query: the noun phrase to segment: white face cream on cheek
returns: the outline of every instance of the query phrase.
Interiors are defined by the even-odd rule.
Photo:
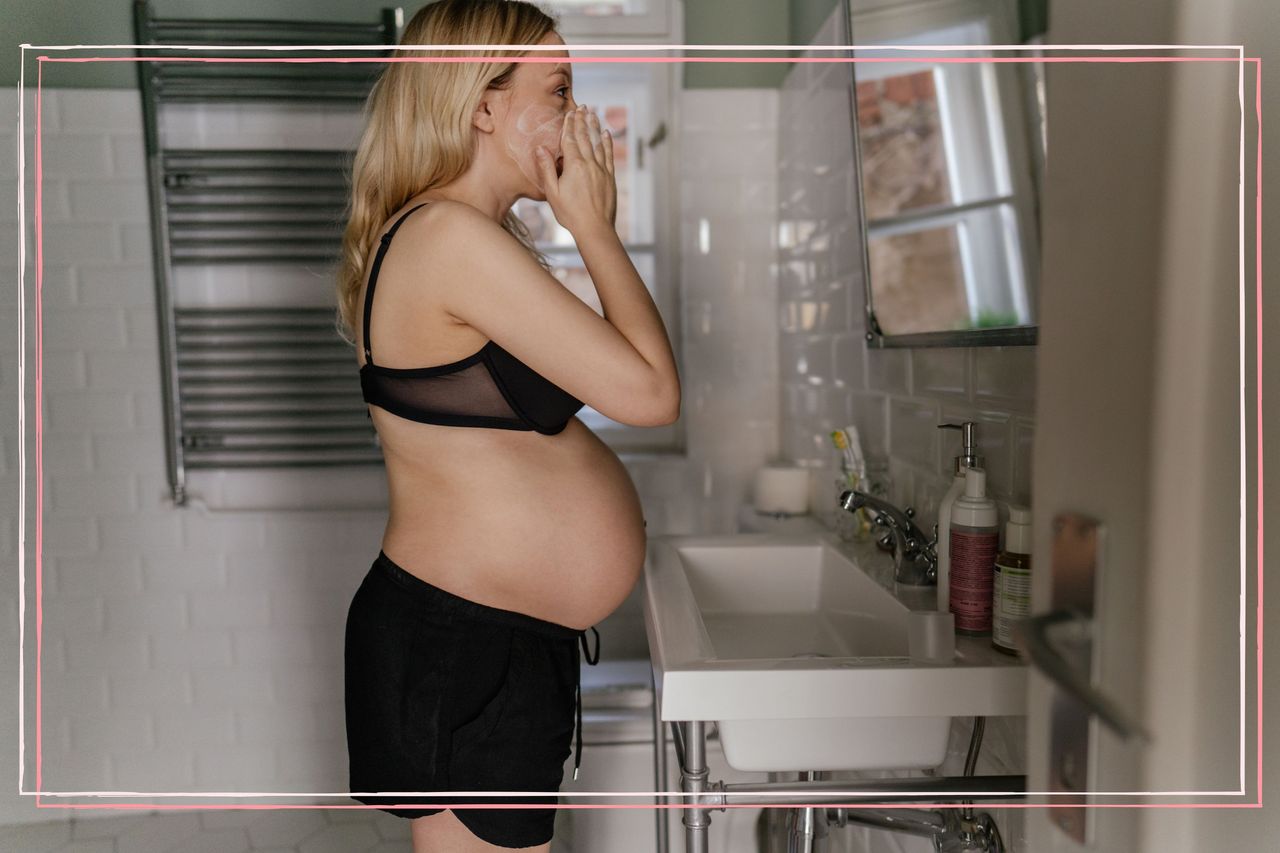
[[[524,175],[536,186],[542,189],[542,183],[538,173],[536,147],[542,145],[555,157],[560,155],[560,139],[566,113],[556,108],[543,105],[531,105],[521,112],[508,130],[506,146],[509,155]]]

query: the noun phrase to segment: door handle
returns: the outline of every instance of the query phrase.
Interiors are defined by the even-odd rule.
[[[1094,687],[1055,647],[1048,636],[1049,629],[1056,625],[1068,624],[1072,626],[1083,643],[1089,645],[1093,619],[1072,611],[1061,609],[1028,618],[1020,624],[1023,635],[1023,646],[1032,665],[1055,685],[1082,705],[1123,738],[1149,742],[1152,738],[1146,729],[1113,701]]]
[[[665,139],[667,132],[665,121],[660,121],[654,133],[646,140],[640,137],[636,149],[636,154],[637,158],[636,169],[644,169],[644,152],[646,148],[654,148]]]

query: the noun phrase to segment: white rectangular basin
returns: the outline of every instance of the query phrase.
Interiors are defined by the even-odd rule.
[[[846,770],[935,767],[945,758],[951,716],[1025,714],[1025,665],[990,648],[989,638],[958,638],[955,660],[934,663],[911,658],[906,625],[910,611],[933,608],[934,590],[894,586],[890,557],[870,547],[844,543],[832,532],[794,534],[741,533],[715,536],[650,537],[645,569],[645,616],[661,719],[715,721],[727,763],[736,769],[761,771]]]

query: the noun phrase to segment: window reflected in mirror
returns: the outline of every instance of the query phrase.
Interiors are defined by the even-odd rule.
[[[854,63],[857,138],[866,239],[869,311],[874,330],[885,336],[1034,326],[1034,270],[1038,267],[1032,141],[1038,142],[1040,116],[1028,117],[1024,90],[1034,77],[1027,66],[973,62],[938,62],[936,56],[982,58],[987,52],[930,52],[928,45],[995,44],[989,12],[976,12],[973,3],[951,3],[949,15],[919,13],[854,24],[855,44],[920,45],[920,50],[858,53],[888,61]]]

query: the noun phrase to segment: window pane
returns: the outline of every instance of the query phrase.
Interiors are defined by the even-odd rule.
[[[1026,298],[1017,219],[1013,207],[1006,203],[955,214],[946,214],[926,223],[890,233],[870,234],[868,239],[874,313],[884,335],[943,330],[960,330],[1034,323]]]
[[[969,325],[968,310],[956,223],[940,228],[936,227],[888,236],[870,237],[868,242],[874,313],[882,332],[887,335],[964,328]]]
[[[1012,192],[1008,147],[1001,113],[998,76],[990,63],[930,63],[921,59],[932,55],[928,49],[895,51],[892,55],[896,61],[854,64],[860,123],[867,122],[876,130],[870,135],[860,126],[859,137],[863,152],[863,180],[869,195],[878,183],[882,185],[879,194],[890,209],[885,213],[867,212],[868,220],[929,205],[925,198],[911,195],[918,184],[945,204],[962,204],[1007,195]],[[912,33],[897,33],[891,38],[868,38],[865,44],[925,45],[989,44],[989,27],[980,19]],[[868,163],[868,145],[879,146],[873,160]],[[892,173],[883,178],[874,174],[882,166]],[[964,55],[973,59],[986,53],[976,49]],[[874,52],[869,55],[884,58],[887,54]]]
[[[946,154],[943,143],[937,93],[932,69],[859,82],[857,86],[858,125],[863,165],[866,214],[872,220],[895,215],[916,208],[951,203]]]

